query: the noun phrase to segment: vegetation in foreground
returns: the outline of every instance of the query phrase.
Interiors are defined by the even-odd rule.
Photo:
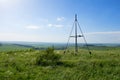
[[[55,50],[51,48],[49,48],[46,50],[31,50],[25,51],[21,50],[21,51],[4,52],[0,52],[0,79],[3,80],[120,80],[120,48],[118,47],[104,47],[103,49],[95,48],[97,47],[93,48],[92,49],[92,55],[89,55],[86,49],[83,48],[79,49],[79,53],[76,55],[74,55],[72,50],[71,50],[65,54],[63,54],[63,50]]]

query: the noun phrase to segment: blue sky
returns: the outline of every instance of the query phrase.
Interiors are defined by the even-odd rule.
[[[78,20],[84,33],[86,38],[89,43],[120,43],[120,0],[0,0],[0,41],[22,41],[41,42],[67,42],[68,37],[73,23],[74,21],[74,15],[77,14],[78,16]],[[82,37],[81,39],[80,37],[79,42],[83,42]],[[72,42],[75,39],[71,39]]]

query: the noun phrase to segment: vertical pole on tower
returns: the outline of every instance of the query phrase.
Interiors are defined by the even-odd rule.
[[[78,53],[78,49],[77,38],[78,37],[77,34],[77,14],[75,14],[75,53]]]

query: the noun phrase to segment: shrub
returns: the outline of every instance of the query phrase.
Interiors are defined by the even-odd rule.
[[[47,49],[38,56],[37,56],[36,60],[36,64],[39,65],[45,66],[52,65],[57,65],[57,64],[59,61],[61,57],[59,54],[55,54],[54,52],[54,48],[47,48]]]

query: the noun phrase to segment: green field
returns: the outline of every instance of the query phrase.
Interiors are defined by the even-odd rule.
[[[30,49],[30,48],[22,46],[15,45],[11,44],[4,44],[0,46],[0,52],[4,52],[13,51],[23,50],[27,50]]]
[[[79,53],[76,55],[74,55],[73,49],[69,50],[70,51],[65,54],[63,54],[63,50],[54,50],[54,54],[57,54],[62,57],[60,59],[55,65],[54,63],[45,65],[36,64],[36,60],[39,55],[45,53],[45,50],[20,50],[8,51],[4,52],[4,49],[0,48],[0,50],[3,50],[3,51],[0,52],[0,80],[120,80],[120,47],[90,47],[90,48],[92,52],[91,56],[85,48],[81,48],[79,49]],[[5,49],[7,49],[6,47]]]

